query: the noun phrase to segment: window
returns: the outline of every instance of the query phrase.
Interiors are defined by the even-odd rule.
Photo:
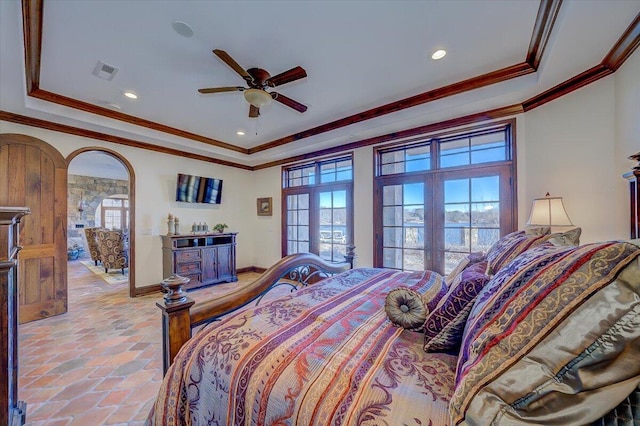
[[[353,210],[352,206],[353,182],[353,164],[352,155],[342,157],[317,161],[283,168],[283,206],[284,222],[282,239],[283,243],[282,251],[284,255],[308,252],[317,254],[325,260],[343,262],[347,245],[353,242]]]
[[[471,252],[486,251],[499,237],[513,230],[516,214],[514,200],[512,148],[511,129],[514,121],[510,121],[461,133],[425,138],[375,149],[376,167],[374,202],[377,212],[374,216],[374,266],[414,271],[428,269],[444,273],[450,272],[457,263]]]
[[[102,200],[101,207],[102,227],[109,229],[128,229],[129,225],[129,217],[128,213],[129,203],[128,199],[116,198],[107,198]]]

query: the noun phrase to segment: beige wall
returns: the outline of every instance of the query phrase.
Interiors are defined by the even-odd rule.
[[[54,147],[66,157],[73,151],[86,146],[106,147],[119,153],[131,163],[135,173],[136,221],[135,273],[137,288],[157,284],[162,280],[162,256],[160,234],[168,232],[166,223],[168,212],[178,216],[183,230],[189,229],[194,221],[205,221],[211,226],[222,221],[229,225],[229,231],[239,232],[237,240],[237,266],[241,268],[255,265],[253,244],[255,240],[253,234],[256,215],[252,172],[200,161],[183,159],[178,157],[41,129],[7,122],[0,122],[0,133],[21,133],[41,139]],[[223,179],[223,193],[221,205],[188,204],[175,202],[175,192],[177,173],[183,173]]]
[[[520,227],[526,221],[532,198],[543,197],[547,191],[553,196],[563,197],[566,210],[574,225],[581,227],[583,231],[581,241],[586,242],[625,237],[628,211],[620,206],[625,205],[626,189],[622,180],[615,148],[615,76],[610,76],[527,113],[524,118],[524,139],[521,132],[518,138],[518,148],[524,148],[519,154],[518,163],[525,167],[518,177],[520,189],[519,209]]]
[[[550,193],[564,198],[567,211],[574,223],[583,228],[583,242],[628,237],[627,217],[627,191],[621,175],[634,164],[625,157],[640,150],[640,52],[636,52],[617,73],[517,117],[518,211],[519,227],[527,221],[532,199]],[[251,172],[58,133],[1,121],[0,131],[28,134],[46,141],[55,147],[65,156],[74,150],[87,145],[108,147],[122,154],[134,167],[136,178],[136,284],[140,287],[158,283],[162,277],[160,266],[161,252],[159,234],[166,232],[166,217],[169,212],[179,217],[183,227],[188,227],[195,221],[206,221],[210,225],[220,222],[226,222],[232,231],[238,231],[238,267],[256,266],[268,267],[280,258],[281,195],[280,166]],[[354,232],[358,266],[372,266],[372,221],[373,161],[372,146],[355,150],[354,188],[355,226]],[[223,203],[219,206],[191,205],[174,202],[175,178],[179,172],[224,179]],[[273,197],[273,217],[256,216],[256,197]]]
[[[616,157],[619,162],[618,168],[618,173],[626,173],[636,164],[627,158],[629,155],[640,152],[640,50],[636,50],[635,54],[626,60],[624,64],[615,74],[615,114],[616,132],[615,136],[616,144]]]

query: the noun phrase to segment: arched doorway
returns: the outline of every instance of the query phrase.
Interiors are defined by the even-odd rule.
[[[122,166],[128,181],[128,194],[122,194],[119,190],[117,194],[110,194],[117,199],[123,199],[123,195],[127,196],[127,202],[122,201],[120,209],[113,209],[114,215],[119,211],[126,212],[127,216],[112,217],[107,220],[104,216],[103,198],[98,201],[81,198],[77,209],[83,212],[70,212],[69,216],[71,221],[71,215],[80,216],[80,224],[94,226],[97,214],[101,226],[117,223],[117,227],[128,227],[129,249],[128,257],[129,267],[129,297],[136,297],[135,276],[135,176],[132,165],[120,154],[107,148],[97,147],[87,147],[76,150],[67,156],[69,175],[76,171],[83,175],[101,178],[118,176],[118,166]],[[105,224],[106,220],[117,221]],[[100,212],[95,212],[96,208],[100,208]],[[116,173],[114,176],[109,173]],[[96,203],[92,205],[86,203]],[[82,170],[91,170],[85,172]]]

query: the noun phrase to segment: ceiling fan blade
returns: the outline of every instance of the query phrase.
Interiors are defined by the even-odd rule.
[[[265,83],[271,87],[275,87],[280,85],[294,81],[307,77],[306,71],[302,67],[298,66],[289,70],[267,79]]]
[[[256,118],[260,115],[259,110],[259,108],[253,105],[250,105],[249,112],[249,117],[252,118]]]
[[[199,92],[203,94],[215,93],[226,92],[239,91],[243,91],[246,89],[243,87],[236,86],[234,87],[226,87],[210,88],[206,88],[198,89],[198,93]]]
[[[222,50],[218,49],[214,49],[213,52],[215,54],[224,62],[240,75],[247,81],[254,81],[250,74],[233,59],[229,54]]]
[[[296,110],[301,113],[303,113],[307,110],[307,106],[304,105],[296,101],[281,94],[274,92],[270,92],[273,99],[287,106]]]

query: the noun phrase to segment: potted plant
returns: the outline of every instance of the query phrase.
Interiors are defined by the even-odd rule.
[[[214,230],[220,233],[224,232],[224,229],[229,227],[228,226],[228,225],[224,223],[219,223],[214,226],[213,227]]]

